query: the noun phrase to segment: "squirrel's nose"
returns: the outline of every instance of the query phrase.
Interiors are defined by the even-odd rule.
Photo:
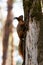
[[[14,19],[19,19],[16,17],[14,17]]]
[[[19,22],[21,20],[17,17],[14,17],[15,20],[16,18]]]

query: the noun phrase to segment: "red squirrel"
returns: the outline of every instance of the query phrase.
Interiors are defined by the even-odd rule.
[[[24,50],[23,45],[23,41],[24,35],[26,32],[26,26],[24,21],[23,20],[23,16],[22,15],[18,17],[13,18],[18,20],[17,31],[18,35],[20,39],[19,47],[19,51],[20,55],[24,58],[24,53],[23,48]]]

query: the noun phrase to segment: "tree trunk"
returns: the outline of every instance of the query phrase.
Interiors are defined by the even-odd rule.
[[[37,57],[38,51],[37,53],[38,49],[37,51],[37,45],[39,34],[39,29],[40,31],[38,20],[36,24],[36,20],[34,18],[32,23],[31,19],[29,22],[29,31],[27,31],[26,42],[26,58],[27,56],[26,63],[24,64],[29,65],[27,64],[32,65],[38,65]]]
[[[41,6],[40,2],[41,4],[40,0],[30,0],[32,1],[28,0],[23,0],[24,12],[24,19],[27,25],[28,29],[26,36],[25,50],[25,65],[38,65],[37,57],[38,55],[38,51],[37,53],[38,49],[37,47],[38,45],[37,46],[39,35],[40,28],[41,14],[42,14],[41,11]]]
[[[4,30],[3,43],[3,61],[2,65],[6,65],[7,54],[8,46],[9,35],[12,30],[12,28],[10,28],[10,27],[12,23],[12,19],[13,21],[12,16],[12,10],[11,12],[12,8],[13,0],[9,0],[7,1],[8,7],[8,12],[7,19],[5,25]]]

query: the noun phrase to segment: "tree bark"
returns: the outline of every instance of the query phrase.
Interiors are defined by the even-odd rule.
[[[26,38],[25,49],[25,65],[38,65],[37,57],[38,55],[38,51],[37,53],[38,50],[37,46],[39,45],[37,45],[39,36],[40,28],[40,22],[42,17],[41,14],[42,14],[41,9],[41,4],[40,0],[30,0],[32,1],[28,0],[23,0],[24,12],[24,19],[27,25],[28,29],[26,36],[25,40]]]

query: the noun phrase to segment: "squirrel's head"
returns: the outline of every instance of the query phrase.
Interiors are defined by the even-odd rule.
[[[22,21],[23,21],[23,15],[22,15],[18,17],[14,17],[15,20],[16,18],[19,22]]]

